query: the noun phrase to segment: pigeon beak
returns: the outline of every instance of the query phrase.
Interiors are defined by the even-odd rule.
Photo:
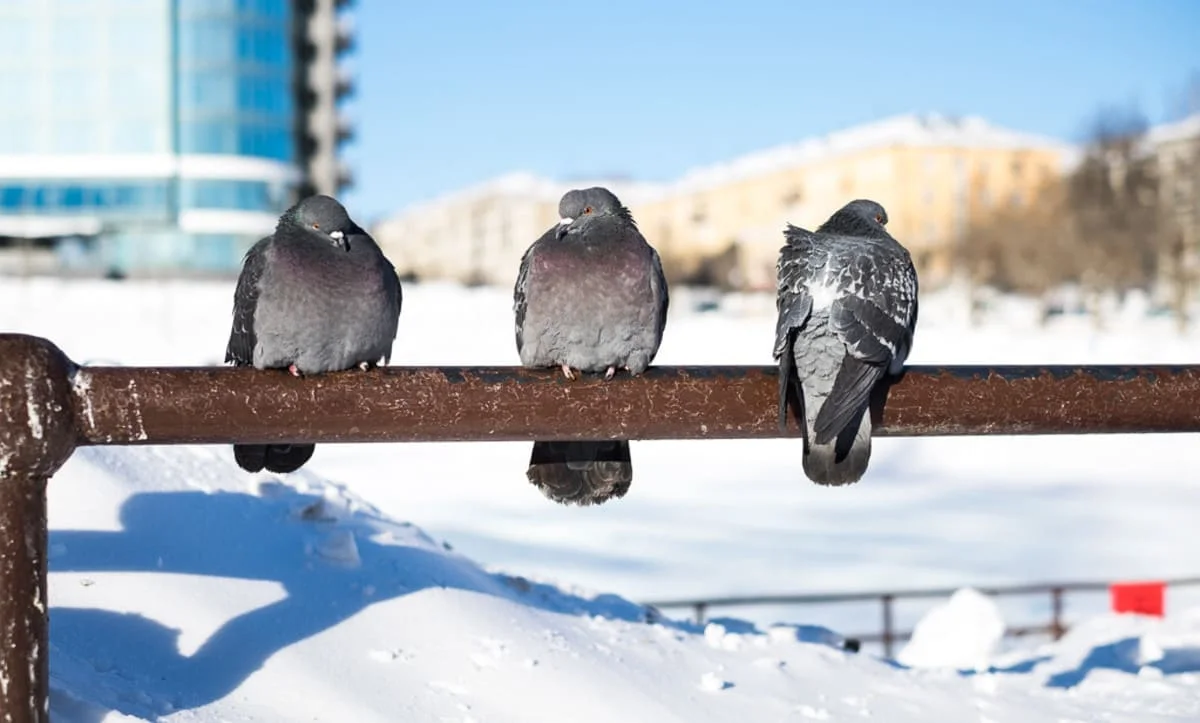
[[[556,232],[556,239],[560,240],[568,233],[570,225],[573,223],[574,219],[569,217],[563,217],[559,223]]]
[[[350,249],[349,241],[344,232],[340,230],[335,230],[328,235],[341,247],[348,252]]]

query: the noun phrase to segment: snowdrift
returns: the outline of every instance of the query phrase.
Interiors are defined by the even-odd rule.
[[[717,621],[701,629],[613,595],[599,595],[486,570],[408,523],[391,520],[340,486],[303,471],[281,479],[243,475],[233,464],[227,449],[193,448],[81,449],[51,484],[51,710],[56,723],[145,720],[184,721],[463,721],[510,722],[871,720],[906,721],[1180,720],[1200,715],[1200,617],[1170,622],[1107,618],[1082,626],[1056,646],[1015,653],[982,670],[913,669],[843,650],[838,635],[819,627],[779,626],[762,629],[734,620]]]

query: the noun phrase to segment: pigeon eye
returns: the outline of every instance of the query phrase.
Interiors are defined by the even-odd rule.
[[[591,206],[588,206],[584,208],[583,213],[586,214],[591,214],[593,210]]]
[[[312,226],[315,229],[319,229],[319,224],[317,223],[313,223]]]
[[[878,223],[883,224],[883,217],[880,213],[875,216],[875,219]]]

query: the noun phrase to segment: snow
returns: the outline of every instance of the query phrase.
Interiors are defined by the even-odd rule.
[[[944,603],[937,605],[925,614],[914,628],[912,638],[896,658],[898,662],[911,667],[944,667],[975,670],[986,669],[997,650],[1005,630],[1004,620],[998,606],[986,596],[971,588],[964,588],[957,591]]]
[[[1169,589],[1166,620],[1107,615],[1105,594],[1067,596],[1071,632],[1060,642],[1006,641],[984,659],[943,650],[934,668],[881,661],[870,645],[857,655],[842,649],[842,635],[874,631],[879,605],[710,609],[706,627],[666,618],[635,601],[689,596],[993,585],[1044,580],[1150,578],[1195,575],[1200,448],[1194,435],[877,439],[868,476],[851,488],[827,489],[805,482],[793,441],[634,442],[634,486],[625,498],[597,508],[562,508],[547,501],[524,480],[528,443],[320,445],[309,466],[289,477],[242,474],[225,446],[96,448],[79,450],[49,485],[52,703],[55,722],[281,720],[636,721],[827,720],[950,721],[1166,721],[1200,717],[1200,596],[1192,589]],[[46,335],[76,361],[130,364],[219,364],[228,332],[233,282],[73,282],[46,280],[0,282],[0,329]],[[1039,328],[1036,304],[999,298],[983,327],[968,326],[962,297],[925,295],[911,363],[1188,363],[1200,356],[1196,334],[1177,335],[1173,320],[1114,305],[1101,331],[1087,318],[1064,315]],[[509,289],[409,284],[393,364],[514,364]],[[769,364],[775,311],[768,295],[730,295],[712,313],[692,308],[704,296],[678,288],[658,364]],[[1009,625],[1045,622],[1049,596],[995,600]],[[902,601],[896,607],[896,625],[909,629],[936,603]]]

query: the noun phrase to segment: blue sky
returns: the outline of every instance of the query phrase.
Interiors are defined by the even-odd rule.
[[[1153,123],[1167,118],[1191,73],[1200,73],[1200,0],[949,0],[810,2],[799,0],[684,1],[680,0],[551,0],[410,2],[360,0],[353,14],[360,45],[350,64],[358,78],[358,94],[348,107],[360,133],[347,152],[359,185],[346,197],[355,215],[368,222],[417,201],[518,169],[560,178],[620,174],[648,180],[667,180],[693,166],[894,114],[916,111],[976,114],[1007,127],[1069,139],[1080,138],[1088,118],[1102,103],[1137,104]]]

